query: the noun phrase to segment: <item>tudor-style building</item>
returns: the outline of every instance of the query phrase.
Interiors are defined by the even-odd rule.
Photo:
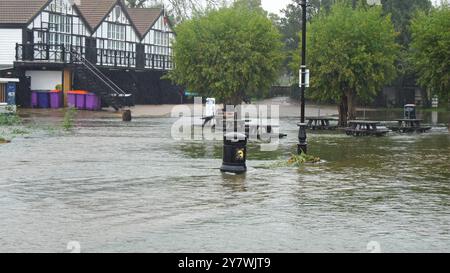
[[[126,7],[122,0],[1,0],[0,5],[0,77],[11,73],[22,80],[16,95],[19,105],[25,106],[29,105],[31,90],[50,90],[61,84],[64,90],[83,89],[96,93],[102,96],[131,94],[136,104],[180,103],[180,89],[160,77],[173,67],[171,41],[174,37],[172,27],[163,10],[158,8],[131,9]],[[105,98],[106,103],[111,99]]]
[[[144,58],[145,60],[144,67],[148,69],[170,70],[173,66],[172,61],[172,53],[171,42],[175,37],[173,32],[172,32],[170,23],[164,15],[164,11],[159,9],[128,9],[128,12],[136,26],[138,34],[142,37],[141,43],[142,47],[141,49],[145,55]]]

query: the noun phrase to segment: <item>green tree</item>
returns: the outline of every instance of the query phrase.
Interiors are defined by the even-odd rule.
[[[246,9],[250,11],[259,13],[265,16],[269,15],[267,14],[269,13],[262,8],[261,0],[235,0],[232,6],[233,8],[238,9]]]
[[[417,81],[419,85],[432,91],[432,93],[437,95],[443,100],[449,100],[450,84],[450,8],[447,4],[433,10],[428,15],[424,12],[419,12],[412,22],[412,41],[410,50],[412,62],[418,75]]]
[[[224,8],[215,11],[211,11],[204,16],[197,17],[183,22],[176,27],[177,38],[173,45],[175,68],[169,74],[169,78],[176,83],[205,96],[213,96],[228,104],[236,105],[241,103],[243,99],[261,94],[262,91],[267,91],[276,78],[281,58],[281,47],[280,36],[270,19],[257,12],[246,9]]]
[[[385,14],[390,14],[393,23],[396,31],[400,33],[397,39],[400,44],[405,47],[408,48],[411,41],[410,23],[414,15],[417,11],[429,12],[432,7],[431,0],[382,0],[383,12]]]
[[[389,16],[383,18],[380,7],[353,10],[349,4],[334,4],[329,15],[321,14],[310,24],[308,32],[308,44],[307,53],[309,66],[311,70],[311,88],[307,90],[316,98],[322,100],[333,100],[339,104],[339,122],[341,126],[345,126],[348,119],[354,119],[356,114],[356,100],[367,102],[372,100],[386,83],[390,82],[395,76],[396,69],[394,64],[400,47],[395,41],[397,35],[390,20]],[[297,54],[292,66],[298,69],[300,61]]]
[[[404,90],[405,87],[415,85],[416,78],[414,69],[408,59],[408,51],[411,41],[411,21],[414,15],[418,11],[429,12],[432,6],[431,1],[429,0],[381,0],[384,15],[390,15],[395,29],[399,34],[397,37],[397,41],[402,47],[397,63],[398,72],[397,77],[391,84],[398,90]]]
[[[284,58],[283,66],[287,73],[291,74],[293,72],[288,65],[292,60],[293,54],[298,54],[297,49],[299,45],[299,37],[298,33],[301,31],[302,23],[301,16],[302,12],[300,4],[301,0],[292,0],[285,8],[281,10],[282,17],[281,17],[277,26],[282,36],[282,40],[284,44],[285,60]],[[328,13],[331,9],[332,4],[339,0],[308,0],[307,21],[311,21],[316,16],[320,13]]]

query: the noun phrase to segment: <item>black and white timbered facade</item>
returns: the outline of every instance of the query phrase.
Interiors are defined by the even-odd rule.
[[[145,60],[146,58],[145,66],[146,68],[163,69],[161,70],[168,69],[168,70],[172,69],[172,52],[171,43],[174,38],[174,34],[171,29],[166,17],[160,16],[145,36],[142,42],[144,46],[145,52]]]
[[[136,45],[140,43],[140,39],[138,36],[125,11],[120,4],[116,4],[111,10],[104,20],[100,24],[93,35],[96,40],[97,50],[97,65],[127,67],[136,67]]]
[[[171,98],[167,99],[162,86],[174,97],[173,103],[180,102],[179,89],[160,79],[162,75],[173,68],[171,41],[176,38],[170,23],[162,9],[131,9],[126,7],[122,0],[5,0],[0,3],[0,51],[0,77],[7,71],[11,71],[29,81],[29,90],[54,89],[56,84],[62,84],[65,91],[78,88],[80,81],[77,75],[77,59],[73,55],[80,56],[104,75],[113,75],[117,85],[124,85],[123,89],[134,95],[136,103],[163,103],[171,102]],[[8,36],[12,37],[10,41],[4,39]]]
[[[26,61],[30,60],[35,61],[57,61],[70,60],[69,50],[75,50],[84,55],[85,49],[86,38],[91,35],[86,24],[81,18],[80,14],[69,0],[52,0],[37,15],[27,27],[27,31],[29,34],[27,44],[31,44],[33,48],[29,48],[31,55],[24,54],[24,45],[18,45],[18,50],[17,55],[18,61]],[[62,55],[64,52],[65,56]]]

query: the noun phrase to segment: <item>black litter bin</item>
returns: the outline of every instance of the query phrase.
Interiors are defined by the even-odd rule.
[[[409,104],[404,106],[404,118],[407,119],[416,119],[416,105],[413,104]]]
[[[246,158],[247,148],[246,149],[247,142],[247,138],[245,134],[235,132],[233,133],[229,133],[224,136],[223,159],[223,163],[221,169],[222,172],[225,172],[239,174],[247,172],[246,162]]]

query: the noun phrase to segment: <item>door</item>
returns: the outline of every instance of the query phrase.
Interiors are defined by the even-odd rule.
[[[38,28],[32,30],[33,32],[34,43],[33,50],[33,54],[34,60],[49,60],[49,33],[48,29]]]

